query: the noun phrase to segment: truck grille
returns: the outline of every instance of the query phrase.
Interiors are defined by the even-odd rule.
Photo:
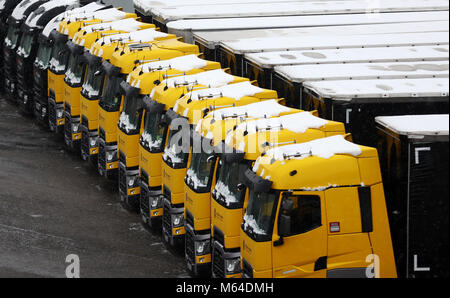
[[[149,181],[148,173],[145,170],[141,169],[141,181],[144,183],[148,185]]]
[[[70,116],[67,112],[64,116],[65,121],[64,128],[64,132],[66,137],[70,139],[72,139],[71,130],[71,121]]]
[[[214,276],[217,278],[225,278],[225,268],[224,258],[220,250],[216,248],[216,243],[214,243],[213,254],[213,264],[212,268]]]
[[[106,155],[104,142],[100,141],[98,145],[98,165],[102,170],[106,170]]]
[[[141,187],[140,200],[140,204],[141,212],[147,216],[150,216],[150,212],[149,199],[147,189],[146,187]]]
[[[192,231],[190,230],[185,230],[187,231],[185,237],[185,248],[186,258],[193,263],[195,263],[195,250],[194,235]],[[185,222],[186,226],[188,225],[193,228],[194,228],[194,220],[192,214],[188,211],[186,209],[186,217]]]
[[[127,194],[126,176],[126,171],[125,167],[121,164],[119,164],[119,191],[125,193],[123,194]]]
[[[243,266],[243,273],[242,277],[245,278],[253,278],[253,269],[251,265],[247,262],[245,258],[242,260]]]
[[[82,129],[81,135],[82,133],[80,148],[81,148],[81,152],[87,155],[89,155],[90,151],[89,148],[89,133],[87,131],[83,130]]]
[[[162,219],[163,229],[171,235],[172,232],[171,231],[172,228],[171,223],[171,217],[169,208],[168,204],[164,203],[163,214]]]
[[[48,112],[49,122],[54,125],[56,126],[56,119],[56,105],[54,101],[52,100],[49,101]]]

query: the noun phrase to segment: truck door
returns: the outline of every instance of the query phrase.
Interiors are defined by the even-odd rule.
[[[326,277],[326,272],[327,237],[325,205],[322,192],[308,192],[307,196],[305,192],[287,192],[282,194],[274,227],[273,258],[273,277]],[[282,207],[287,205],[289,205],[288,209]]]

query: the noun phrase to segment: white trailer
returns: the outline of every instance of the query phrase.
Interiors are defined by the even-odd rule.
[[[290,51],[251,53],[245,55],[244,64],[244,75],[251,80],[257,80],[260,87],[272,89],[272,78],[276,66],[320,64],[355,63],[396,62],[431,61],[449,61],[449,45],[442,46],[418,46],[396,47],[372,48],[356,48],[336,49],[314,50]]]

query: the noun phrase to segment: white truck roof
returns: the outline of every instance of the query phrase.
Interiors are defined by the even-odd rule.
[[[381,116],[375,117],[375,121],[379,124],[401,135],[406,135],[411,137],[421,135],[449,135],[449,114],[430,114],[428,115],[411,115],[389,116]]]
[[[422,33],[404,33],[382,34],[354,35],[344,35],[336,36],[332,35],[324,36],[305,36],[301,38],[297,37],[287,37],[255,38],[221,42],[220,46],[236,54],[240,54],[273,51],[298,50],[330,49],[343,48],[382,47],[425,45],[439,45],[448,44],[449,37],[447,32],[428,32]]]
[[[41,5],[26,18],[25,24],[29,26],[30,27],[37,27],[37,23],[42,16],[48,11],[56,7],[61,6],[70,6],[78,4],[80,2],[77,0],[52,0]]]
[[[292,65],[317,64],[344,63],[385,62],[395,62],[399,61],[403,62],[412,61],[437,61],[449,59],[449,45],[441,46],[416,46],[396,47],[374,48],[352,48],[336,49],[314,50],[292,51],[268,52],[245,54],[245,59],[261,67],[268,69],[274,68],[275,66]]]
[[[116,41],[137,42],[145,42],[152,41],[157,38],[166,37],[169,35],[165,33],[158,31],[154,28],[146,29],[124,33],[109,35],[103,37],[99,39],[96,43],[106,45]]]
[[[155,8],[152,12],[154,16],[159,22],[164,23],[175,20],[184,19],[215,18],[234,17],[267,16],[295,15],[324,14],[330,14],[380,12],[416,11],[437,10],[448,10],[449,6],[449,2],[445,0],[379,0],[371,5],[364,1],[354,0],[356,1],[349,0],[347,1],[285,2],[259,3],[238,3],[211,5],[187,6],[180,6],[164,8]]]
[[[381,24],[410,22],[445,21],[449,20],[449,11],[427,11],[425,12],[408,12],[378,13],[375,18],[373,14],[348,14],[326,15],[289,16],[269,17],[224,18],[212,19],[195,19],[174,21],[167,23],[168,32],[183,36],[186,41],[191,41],[193,33],[197,33],[201,31],[241,30],[280,28],[294,28],[324,26],[353,25],[368,24]]]
[[[306,36],[334,35],[383,34],[387,33],[391,34],[396,33],[410,33],[433,32],[448,32],[449,24],[449,20],[445,21],[438,21],[406,23],[373,24],[353,25],[327,26],[294,28],[276,28],[260,30],[242,30],[212,31],[197,32],[193,35],[195,39],[203,41],[203,44],[208,44],[209,49],[221,42],[230,42],[238,40],[249,39],[282,38],[302,38]]]
[[[27,9],[31,6],[37,2],[41,1],[39,0],[23,0],[15,7],[11,15],[14,19],[19,20],[23,19],[25,16],[24,14]]]
[[[83,13],[96,11],[105,7],[104,5],[99,4],[95,2],[93,2],[81,7],[77,7],[66,11],[60,14],[55,17],[49,22],[47,24],[44,28],[42,32],[42,35],[49,37],[50,34],[52,30],[57,29],[57,28],[59,24],[63,19],[72,15],[83,14]]]
[[[217,88],[226,85],[230,83],[234,80],[234,76],[227,73],[222,69],[217,69],[213,70],[207,71],[191,75],[181,76],[174,77],[166,79],[163,81],[169,88],[173,88],[181,84],[198,84],[207,86],[210,88]]]
[[[342,101],[347,100],[349,101],[355,98],[374,98],[411,97],[448,97],[449,91],[449,82],[448,78],[419,78],[415,79],[395,79],[397,80],[383,79],[357,80],[357,81],[350,80],[318,81],[304,82],[302,87],[312,91],[321,97]]]
[[[170,59],[145,63],[140,66],[142,72],[146,73],[160,70],[171,69],[176,69],[184,72],[189,71],[193,69],[201,68],[207,65],[207,61],[198,57],[195,53],[190,55],[186,55]]]
[[[301,83],[306,81],[333,80],[374,79],[379,78],[388,79],[438,77],[449,77],[449,61],[431,61],[429,62],[407,62],[385,63],[365,63],[343,64],[330,64],[308,65],[280,66],[273,68],[277,74],[292,82]]]

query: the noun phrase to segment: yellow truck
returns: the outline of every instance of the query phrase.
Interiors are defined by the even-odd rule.
[[[195,89],[205,89],[207,86],[216,87],[247,81],[247,78],[232,76],[222,69],[218,69],[191,75],[174,77],[163,80],[159,85],[154,88],[150,96],[144,98],[144,118],[143,130],[139,143],[139,157],[140,179],[140,210],[143,223],[148,226],[155,229],[160,228],[161,224],[163,196],[162,195],[162,155],[166,144],[168,123],[165,121],[166,117],[166,113],[169,109],[173,108],[177,100],[185,94]]]
[[[151,93],[154,87],[164,78],[188,75],[220,68],[220,63],[205,60],[198,58],[195,54],[178,57],[171,59],[147,63],[138,67],[133,71],[129,75],[126,82],[121,83],[124,94],[123,108],[118,123],[118,144],[119,156],[123,156],[124,162],[119,161],[119,189],[121,200],[126,208],[131,211],[139,211],[140,203],[139,162],[139,139],[144,127],[143,114],[143,98]]]
[[[131,44],[127,45],[118,51],[114,52],[110,60],[102,62],[102,66],[105,72],[105,79],[102,96],[99,101],[99,112],[98,116],[99,124],[98,151],[98,170],[101,175],[110,178],[117,177],[119,160],[117,138],[119,116],[122,110],[122,102],[123,92],[120,87],[121,83],[126,80],[126,76],[130,73],[140,64],[155,60],[163,60],[185,55],[194,54],[198,54],[198,47],[196,46],[184,43],[176,39],[169,39],[167,40],[144,43]]]
[[[64,120],[64,81],[69,55],[69,50],[66,45],[67,41],[71,40],[78,31],[83,27],[93,24],[129,18],[136,18],[135,14],[126,13],[116,8],[103,9],[91,11],[89,10],[81,14],[71,15],[59,23],[58,30],[52,33],[53,39],[54,40],[51,57],[49,62],[48,77],[48,113],[50,130],[56,132],[63,132]]]
[[[104,36],[94,43],[89,51],[84,53],[84,57],[87,62],[87,67],[84,81],[80,92],[81,110],[81,122],[80,126],[81,136],[81,155],[83,160],[88,160],[97,169],[98,141],[98,104],[99,100],[102,95],[105,78],[105,74],[102,68],[102,61],[110,60],[114,52],[119,51],[125,45],[140,42],[149,42],[175,38],[175,35],[163,33],[152,28],[131,32]]]
[[[240,232],[240,244],[242,259],[243,277],[397,277],[377,150],[373,148],[357,145],[345,140],[343,136],[337,135],[299,144],[294,144],[273,148],[257,159],[252,169],[248,169],[244,174],[244,183],[249,189],[249,197]]]
[[[184,237],[185,233],[184,222],[184,207],[185,197],[184,180],[189,162],[189,156],[192,149],[196,152],[198,146],[190,147],[190,141],[194,125],[210,111],[226,107],[243,105],[270,99],[277,98],[276,91],[264,89],[254,86],[249,82],[241,82],[217,88],[204,89],[191,91],[177,101],[173,109],[166,112],[166,116],[170,124],[168,137],[164,151],[162,167],[162,174],[163,196],[164,196],[162,226],[164,241],[173,246],[179,246],[184,244]],[[192,145],[197,145],[194,141]]]
[[[217,181],[213,190],[211,206],[211,229],[213,236],[212,244],[213,253],[212,276],[221,278],[241,276],[240,262],[240,250],[239,233],[244,211],[248,202],[248,193],[242,181],[244,172],[253,165],[254,161],[262,154],[272,147],[283,146],[295,143],[300,143],[337,134],[345,135],[345,128],[343,123],[321,119],[308,112],[302,112],[298,111],[295,113],[267,119],[248,120],[238,125],[236,129],[231,132],[223,144],[230,151],[221,155],[222,168],[218,175]]]
[[[211,191],[216,185],[218,176],[224,164],[220,159],[221,154],[225,154],[224,143],[227,133],[232,131],[241,123],[247,120],[251,121],[259,117],[271,117],[298,112],[298,110],[285,107],[273,99],[242,106],[230,108],[224,108],[210,113],[197,124],[193,139],[202,144],[199,152],[191,153],[191,161],[185,177],[185,191],[186,195],[185,208],[185,227],[186,231],[185,252],[187,265],[193,275],[211,275]],[[189,183],[191,180],[197,183]]]
[[[86,72],[87,64],[83,54],[90,49],[93,43],[100,38],[105,36],[136,31],[142,29],[154,28],[154,25],[140,22],[132,18],[128,18],[116,21],[100,23],[82,27],[74,36],[72,40],[67,42],[67,46],[70,52],[68,60],[68,64],[64,79],[64,137],[67,148],[73,151],[77,151],[80,147],[81,137],[80,122],[81,124],[80,97],[80,93],[84,80]]]

